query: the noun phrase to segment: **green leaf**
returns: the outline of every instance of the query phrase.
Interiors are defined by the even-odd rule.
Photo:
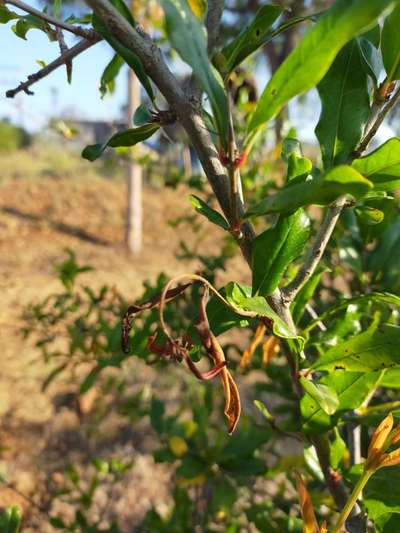
[[[56,35],[54,31],[47,22],[33,15],[29,15],[22,17],[20,17],[16,24],[12,26],[12,31],[19,37],[26,40],[26,35],[29,30],[34,29],[38,29],[46,33],[50,41],[56,40]]]
[[[106,147],[129,147],[145,140],[154,134],[160,126],[156,124],[149,124],[140,127],[126,130],[113,135],[106,143],[100,144],[90,145],[85,148],[82,153],[82,157],[92,162],[102,155]]]
[[[334,414],[339,406],[339,399],[337,395],[336,391],[323,384],[317,383],[303,377],[300,377],[300,383],[305,392],[309,395],[326,414],[330,415]]]
[[[263,296],[250,297],[248,296],[251,292],[251,288],[247,286],[231,282],[225,288],[226,298],[229,303],[240,312],[241,310],[246,311],[251,311],[256,313],[261,317],[269,318],[273,323],[272,329],[275,335],[282,338],[299,339],[302,343],[302,338],[297,336],[272,309],[266,300]]]
[[[259,216],[271,213],[285,213],[294,211],[300,207],[312,204],[323,205],[328,205],[340,196],[345,194],[349,194],[357,198],[364,196],[372,186],[372,183],[363,177],[360,173],[355,171],[352,167],[345,165],[340,165],[330,170],[323,176],[319,176],[301,183],[290,184],[278,191],[275,195],[268,197],[249,209],[246,213],[244,217]]]
[[[194,75],[209,98],[210,103],[220,136],[221,145],[226,149],[227,135],[227,120],[228,112],[227,99],[222,80],[219,74],[213,67],[208,57],[205,29],[189,7],[186,0],[160,0],[165,13],[168,36],[172,45],[184,61],[192,67]]]
[[[345,452],[347,448],[345,441],[341,437],[337,428],[335,428],[334,433],[334,439],[331,444],[330,451],[330,464],[333,469],[336,470],[341,462],[343,458]]]
[[[22,517],[21,509],[17,506],[11,506],[2,511],[0,515],[0,531],[3,533],[18,533],[20,529],[21,525]]]
[[[400,327],[388,324],[378,325],[378,327],[374,326],[362,333],[353,337],[349,340],[331,348],[325,353],[313,364],[311,368],[318,371],[323,370],[331,371],[337,369],[343,369],[354,372],[371,372],[389,368],[400,367],[400,355],[398,348],[400,341]]]
[[[11,20],[20,18],[18,14],[12,11],[11,11],[4,6],[0,4],[0,23],[3,24],[7,23]]]
[[[217,225],[223,229],[227,231],[231,228],[225,218],[219,213],[215,210],[210,207],[202,200],[198,197],[194,195],[190,195],[191,204],[195,207],[196,211],[204,216],[211,222]]]
[[[143,126],[143,125],[151,123],[152,119],[152,116],[148,108],[145,105],[141,105],[135,110],[133,118],[133,123],[137,126]]]
[[[353,161],[351,166],[374,183],[374,190],[392,191],[400,187],[400,138],[396,137],[389,140],[372,152],[365,156]]]
[[[272,77],[265,89],[251,118],[248,128],[249,134],[274,117],[291,98],[312,88],[321,80],[330,67],[341,48],[349,41],[373,25],[381,14],[395,2],[390,0],[337,0],[333,6],[322,16],[318,20],[314,27],[310,29],[300,43],[285,60]]]
[[[380,75],[384,68],[382,57],[380,51],[378,50],[380,41],[380,27],[378,24],[377,26],[365,34],[357,38],[361,56],[362,66],[365,71],[372,79],[376,87],[379,81]]]
[[[108,29],[106,25],[102,22],[100,18],[93,14],[93,27],[110,45],[125,61],[129,66],[133,70],[146,91],[151,101],[154,101],[155,98],[151,84],[141,61],[133,51],[123,45]],[[127,8],[123,1],[119,0],[113,0],[113,4],[128,21],[133,27],[135,23],[131,13]]]
[[[281,217],[275,226],[267,230],[253,240],[252,247],[252,291],[253,295],[258,295],[265,296],[272,293],[278,286],[286,269],[303,251],[310,234],[310,223],[309,219],[303,210],[299,210],[289,217]]]
[[[393,294],[380,292],[372,292],[367,294],[341,300],[335,305],[331,305],[328,310],[323,313],[316,319],[311,322],[304,330],[308,331],[315,327],[319,321],[329,321],[335,315],[341,311],[348,308],[351,305],[364,305],[370,303],[379,302],[398,307],[400,307],[400,297]]]
[[[115,54],[104,70],[100,80],[100,89],[99,87],[102,99],[107,92],[114,93],[115,85],[115,79],[119,73],[122,66],[123,66],[124,62],[123,58],[119,55]]]
[[[263,45],[263,41],[268,32],[273,24],[283,11],[282,7],[274,5],[265,5],[259,9],[249,26],[245,28],[237,37],[224,48],[221,51],[225,59],[225,66],[224,73],[228,75],[242,62],[256,50]]]
[[[381,210],[374,208],[370,206],[361,206],[355,208],[355,213],[360,223],[369,226],[379,224],[384,220],[384,214]]]
[[[360,51],[356,40],[352,40],[341,50],[327,73],[317,87],[321,101],[322,107],[320,118],[315,131],[321,147],[322,157],[325,169],[329,169],[336,164],[344,163],[356,147],[361,137],[370,112],[369,97],[366,73],[362,69]]]
[[[400,483],[400,466],[394,466],[379,470],[372,476],[363,490],[363,505],[365,505],[369,518],[375,520],[389,513],[400,513],[399,489]],[[361,465],[354,465],[350,472],[350,477],[354,484],[361,473]]]
[[[316,289],[320,281],[321,276],[324,271],[325,270],[321,268],[316,271],[298,293],[292,305],[291,310],[292,316],[295,323],[297,325],[302,317],[304,311],[306,306],[311,300]]]
[[[156,398],[152,398],[151,403],[149,415],[150,415],[151,424],[154,430],[159,434],[163,432],[164,430],[165,421],[164,420],[165,406],[164,402]]]
[[[386,17],[382,31],[381,46],[383,61],[387,75],[388,81],[396,80],[400,80],[400,30],[399,32],[400,24],[400,5],[396,5],[398,6]]]
[[[358,373],[338,369],[321,378],[318,383],[326,386],[335,391],[339,400],[339,405],[334,415],[332,416],[327,415],[318,403],[307,392],[302,398],[300,403],[302,418],[302,424],[303,430],[307,433],[319,433],[327,431],[336,424],[341,415],[347,411],[357,409],[369,394],[372,389],[375,388],[381,378],[382,372]]]

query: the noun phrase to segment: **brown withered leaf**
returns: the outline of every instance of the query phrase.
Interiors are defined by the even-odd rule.
[[[257,348],[261,343],[263,339],[264,335],[266,331],[266,326],[263,324],[259,324],[255,332],[254,337],[249,346],[244,352],[242,356],[239,364],[240,368],[246,368],[251,362],[254,353]]]
[[[141,304],[135,304],[129,307],[124,316],[122,322],[121,348],[124,353],[129,353],[129,338],[132,327],[132,321],[135,315],[140,312],[151,309],[159,305],[163,297],[163,302],[166,302],[170,301],[185,291],[193,283],[191,282],[182,285],[170,290],[164,295],[164,291],[161,291],[145,302]]]
[[[310,495],[304,482],[301,475],[297,472],[294,473],[296,478],[298,495],[299,495],[300,508],[303,521],[303,533],[320,533],[320,529],[316,518],[313,506]]]
[[[209,288],[205,286],[203,295],[200,303],[199,320],[196,327],[204,347],[216,366],[226,362],[225,355],[217,339],[212,332],[210,328],[208,318],[206,312],[206,307],[209,295]],[[236,427],[241,413],[241,404],[239,392],[237,386],[228,369],[224,366],[219,374],[222,382],[225,396],[225,402],[224,413],[228,421],[228,433],[232,434]]]
[[[279,349],[279,341],[277,337],[273,336],[269,336],[266,340],[263,345],[263,350],[262,363],[266,368],[270,362],[272,358],[277,352]]]

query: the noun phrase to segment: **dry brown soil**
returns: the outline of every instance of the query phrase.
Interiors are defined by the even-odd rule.
[[[21,312],[28,303],[41,300],[47,295],[59,290],[60,286],[53,270],[54,264],[64,258],[64,248],[73,248],[80,263],[87,263],[95,267],[95,271],[85,274],[85,282],[96,288],[103,284],[114,285],[132,300],[139,295],[142,282],[146,279],[154,281],[161,270],[171,275],[198,269],[199,264],[179,261],[175,255],[181,237],[193,243],[198,237],[186,224],[174,230],[166,221],[191,212],[187,188],[169,189],[146,188],[144,196],[144,251],[137,257],[132,257],[125,251],[123,243],[125,202],[125,183],[94,176],[73,177],[41,176],[34,178],[15,177],[0,184],[0,280],[1,296],[0,319],[0,473],[9,483],[0,485],[0,508],[15,503],[23,507],[25,518],[23,531],[52,531],[36,505],[45,505],[48,482],[57,483],[63,469],[85,447],[79,432],[80,421],[72,408],[67,405],[60,409],[54,400],[62,390],[62,383],[54,382],[44,394],[40,386],[49,369],[39,359],[33,343],[20,337]],[[126,494],[126,486],[118,486],[114,497],[122,518],[121,524],[130,524],[140,519],[151,505],[157,505],[163,512],[169,501],[168,490],[169,470],[161,465],[154,465],[152,457],[133,443],[120,445],[117,441],[111,451],[117,456],[133,455],[135,463],[129,479],[129,509],[123,502],[122,493]],[[220,244],[219,231],[208,226],[202,232],[202,249],[212,254]],[[232,261],[229,274],[239,280],[243,278],[241,261]],[[144,367],[143,380],[152,377]],[[26,497],[34,500],[35,505],[30,504]],[[132,529],[126,525],[127,532]]]

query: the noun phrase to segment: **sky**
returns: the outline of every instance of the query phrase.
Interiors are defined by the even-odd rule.
[[[16,87],[21,81],[25,81],[27,76],[41,69],[36,61],[41,60],[49,63],[59,55],[58,43],[49,41],[45,33],[34,29],[28,32],[26,41],[19,38],[11,31],[12,21],[6,25],[0,25],[0,119],[6,117],[32,131],[38,130],[47,123],[49,118],[63,114],[93,119],[114,119],[121,116],[121,107],[126,99],[125,72],[121,71],[115,94],[101,99],[98,89],[99,81],[104,68],[112,56],[112,51],[106,43],[98,43],[76,58],[73,63],[72,85],[67,84],[65,67],[61,67],[42,80],[32,86],[33,96],[21,93],[13,99],[4,97],[6,90]],[[70,37],[64,32],[69,47],[77,42],[74,36]]]
[[[74,59],[72,85],[67,84],[65,68],[61,67],[42,80],[32,86],[33,96],[22,93],[11,99],[5,97],[6,90],[14,88],[29,75],[40,69],[37,59],[49,63],[59,55],[58,42],[50,42],[45,34],[38,30],[32,30],[27,33],[27,42],[19,38],[11,31],[12,21],[6,25],[0,24],[0,119],[6,118],[21,125],[29,131],[37,131],[47,124],[49,119],[53,117],[76,118],[98,120],[118,120],[122,115],[122,107],[126,101],[126,70],[121,71],[115,93],[107,96],[102,100],[98,89],[100,77],[106,65],[113,55],[112,51],[106,43],[98,43]],[[318,119],[320,108],[319,99],[314,89],[307,96],[306,105],[297,105],[295,100],[291,105],[291,123],[296,129],[301,140],[307,142],[316,143],[314,129]],[[267,81],[267,69],[258,69],[256,76],[261,90]],[[384,125],[379,132],[379,141],[382,142],[394,134],[392,129]],[[77,42],[76,38],[64,32],[69,47]],[[29,4],[39,7],[34,1]]]

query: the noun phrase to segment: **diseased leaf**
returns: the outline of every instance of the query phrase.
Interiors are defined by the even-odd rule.
[[[384,66],[387,74],[388,81],[396,80],[400,80],[400,34],[399,30],[400,26],[400,6],[398,3],[396,8],[386,17],[382,31],[381,46]]]
[[[280,190],[274,195],[268,197],[249,209],[246,213],[244,217],[258,216],[270,213],[285,213],[294,211],[300,207],[312,204],[323,205],[328,205],[340,196],[345,194],[349,194],[357,198],[364,196],[372,186],[372,183],[363,177],[359,172],[355,172],[352,167],[345,165],[340,165],[332,169],[322,176],[299,183],[289,184]]]
[[[227,135],[227,118],[228,114],[227,99],[222,80],[219,74],[213,67],[208,57],[205,29],[189,7],[186,0],[160,0],[166,16],[167,32],[172,45],[184,61],[192,67],[194,75],[203,89],[209,97],[210,103],[220,137],[221,145],[226,149]]]
[[[387,8],[395,3],[391,0],[337,0],[333,6],[322,16],[318,20],[314,27],[309,30],[301,42],[291,53],[277,70],[267,85],[250,120],[248,130],[249,134],[273,118],[291,98],[312,88],[321,80],[330,67],[340,49],[349,41],[370,27]]]
[[[224,217],[220,213],[208,206],[205,202],[195,195],[190,195],[191,204],[195,207],[196,211],[206,217],[209,221],[227,231],[228,231],[230,227],[228,223]]]
[[[362,68],[359,48],[356,40],[352,40],[341,50],[327,73],[317,87],[322,105],[321,115],[315,131],[317,137],[320,144],[324,166],[326,170],[337,164],[344,163],[356,147],[361,137],[370,112],[369,95],[366,74]]]
[[[378,327],[374,326],[362,333],[353,337],[346,341],[330,349],[319,358],[311,367],[314,370],[325,370],[330,371],[338,369],[343,369],[353,372],[371,372],[391,368],[400,367],[400,354],[398,348],[400,341],[400,327],[389,324],[378,325]]]
[[[374,189],[379,191],[391,191],[400,187],[400,138],[396,137],[387,141],[375,150],[367,155],[353,161],[352,166],[354,168],[364,176],[374,183]]]
[[[272,293],[278,286],[281,279],[286,269],[303,251],[310,234],[310,223],[309,219],[303,210],[299,210],[289,217],[281,217],[275,226],[267,230],[253,240],[252,247],[252,291],[253,295],[258,295],[265,296]]]
[[[154,134],[158,130],[159,126],[158,124],[149,124],[140,127],[126,130],[113,135],[108,141],[102,144],[89,145],[82,151],[82,157],[91,161],[93,161],[100,157],[107,147],[129,147],[145,140]]]
[[[339,400],[339,405],[334,415],[330,416],[324,412],[320,405],[307,393],[303,396],[300,403],[302,418],[302,424],[303,430],[307,433],[322,433],[327,431],[331,428],[336,425],[337,421],[346,411],[353,410],[359,407],[368,395],[372,389],[376,387],[379,382],[382,372],[357,373],[338,369],[329,373],[321,378],[318,383],[326,386],[335,391]]]
[[[237,66],[261,46],[265,37],[273,24],[283,11],[282,7],[275,5],[263,5],[257,12],[254,18],[248,26],[231,42],[224,48],[221,52],[225,59],[225,63],[224,74],[227,75],[233,71]]]
[[[100,80],[100,88],[99,88],[102,99],[108,91],[110,93],[114,92],[115,86],[115,78],[119,75],[120,70],[124,63],[124,59],[119,55],[115,54],[104,70]]]

